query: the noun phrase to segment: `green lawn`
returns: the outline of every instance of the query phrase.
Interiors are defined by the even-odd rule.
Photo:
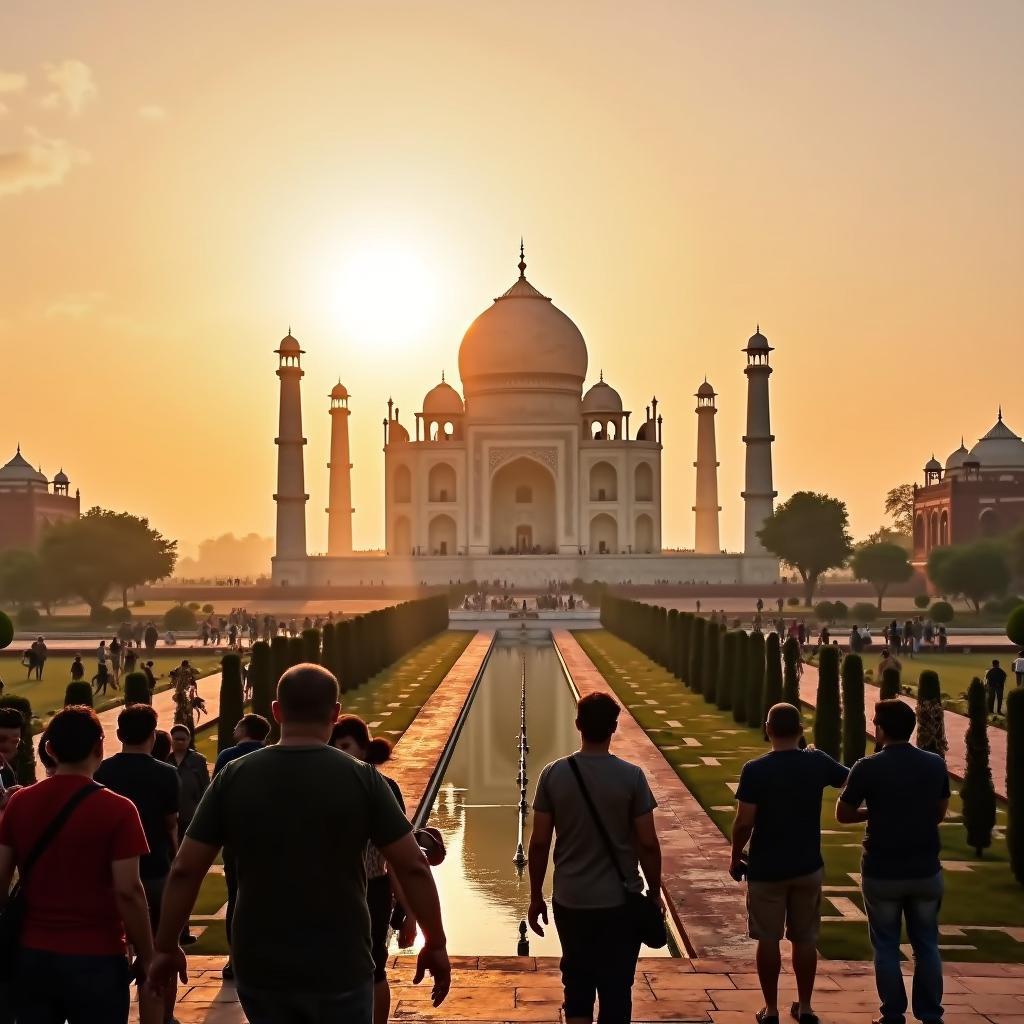
[[[606,631],[575,632],[576,639],[725,836],[729,834],[734,812],[734,789],[743,763],[769,749],[758,731],[733,722],[731,713],[718,711],[637,650]],[[996,839],[981,861],[966,847],[956,789],[959,781],[950,779],[954,791],[949,820],[942,826],[943,860],[947,865],[942,924],[967,926],[965,934],[944,939],[944,945],[967,947],[943,949],[948,960],[1019,962],[1024,958],[1024,944],[1011,939],[1005,932],[975,930],[997,926],[1024,927],[1024,892],[1009,872],[1003,830],[1006,822],[1005,803],[999,807]],[[842,826],[835,821],[832,794],[826,794],[822,815],[826,886],[855,886],[851,873],[858,874],[863,826]],[[871,959],[866,922],[839,920],[823,924],[820,952],[829,958]],[[856,889],[834,894],[849,899],[863,912],[862,896]],[[839,918],[839,911],[826,898],[823,913],[828,918]],[[717,758],[717,766],[704,765],[700,757]],[[683,723],[679,729],[665,726],[667,719]],[[699,747],[683,744],[684,736],[698,741]]]
[[[372,731],[396,742],[408,727],[467,646],[474,633],[470,631],[447,631],[426,642],[380,673],[357,691],[342,696],[343,712],[361,716],[369,723],[374,723]],[[195,914],[214,914],[226,902],[226,890],[222,874],[211,872],[204,881]],[[192,955],[227,955],[227,944],[223,921],[215,921],[208,924],[199,941],[187,950]],[[216,757],[217,728],[206,728],[197,737],[197,748],[212,764]],[[196,926],[206,922],[193,921]]]
[[[0,662],[0,676],[5,684],[4,694],[23,696],[29,700],[36,718],[44,718],[62,707],[66,687],[70,679],[70,667],[73,660],[73,652],[51,653],[44,665],[42,681],[26,680],[27,669],[15,658],[3,658]],[[162,653],[159,649],[153,656],[146,655],[145,660],[153,660],[158,690],[166,688],[170,683],[168,673],[182,662],[182,655]],[[203,675],[220,670],[220,660],[226,649],[208,654],[188,655],[190,662]],[[81,651],[88,681],[96,672],[95,652],[98,642],[90,641]],[[97,699],[96,709],[100,711],[120,703],[123,694],[108,687],[106,700]],[[140,661],[146,652],[140,651]]]

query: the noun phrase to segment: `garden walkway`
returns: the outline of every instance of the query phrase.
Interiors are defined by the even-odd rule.
[[[221,673],[217,672],[199,678],[198,683],[200,695],[206,703],[208,713],[198,720],[199,727],[205,727],[216,721],[219,715],[219,705]],[[173,688],[167,688],[154,694],[152,704],[158,716],[158,728],[169,730],[174,722]],[[112,744],[116,744],[117,718],[123,708],[123,703],[98,714],[104,731],[108,753],[113,751]]]
[[[965,716],[946,710],[944,714],[945,729],[948,746],[946,761],[949,772],[958,778],[963,778],[965,769],[965,738],[969,721]],[[990,761],[996,793],[1002,798],[1006,799],[1006,730],[989,726],[988,731],[990,750]],[[818,683],[818,671],[816,667],[805,663],[801,683],[801,701],[815,708]],[[879,688],[869,683],[865,683],[865,708],[868,725],[868,734],[872,737],[871,718],[874,703],[881,698]],[[911,707],[915,707],[915,701],[906,695],[900,698]],[[1023,1020],[1013,1024],[1024,1024]]]

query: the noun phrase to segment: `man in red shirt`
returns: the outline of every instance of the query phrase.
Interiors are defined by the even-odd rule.
[[[103,757],[103,733],[99,719],[90,707],[67,707],[55,715],[47,729],[46,749],[58,764],[55,775],[13,794],[0,821],[0,902],[6,901],[15,867],[23,873],[26,860],[48,825],[82,789],[89,789],[28,872],[25,882],[25,915],[13,977],[13,1001],[17,1021],[35,1024],[57,1020],[126,1024],[129,1012],[131,975],[126,946],[126,932],[145,972],[154,953],[146,898],[139,874],[139,857],[149,851],[138,812],[132,802],[92,782],[92,776]]]

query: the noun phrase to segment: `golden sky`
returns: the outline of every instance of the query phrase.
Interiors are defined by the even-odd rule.
[[[1018,2],[636,2],[233,0],[176,2],[5,0],[0,5],[0,315],[0,457],[17,444],[50,475],[63,465],[86,503],[146,513],[161,530],[191,543],[226,531],[272,533],[276,416],[275,346],[290,324],[304,347],[310,550],[325,548],[329,388],[339,376],[351,390],[357,546],[382,543],[382,421],[391,394],[407,423],[443,370],[457,383],[457,347],[467,324],[515,279],[519,237],[525,235],[530,279],[576,321],[588,341],[592,380],[601,367],[635,417],[655,393],[665,417],[665,546],[693,544],[694,390],[706,373],[720,394],[718,424],[723,543],[741,543],[744,389],[742,346],[758,321],[774,347],[773,413],[777,489],[819,489],[847,500],[856,536],[879,526],[883,492],[990,428],[1001,400],[1009,425],[1024,431],[1020,359],[1024,318],[1024,144],[1022,132],[1024,5]]]

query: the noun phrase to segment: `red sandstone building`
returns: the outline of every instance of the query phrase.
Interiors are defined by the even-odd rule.
[[[1000,410],[996,424],[968,451],[964,444],[949,456],[944,466],[933,457],[924,468],[925,482],[923,486],[915,485],[914,504],[913,563],[924,566],[930,552],[936,547],[1001,535],[1024,522],[1024,441],[1005,424]]]
[[[0,471],[0,550],[35,547],[47,527],[55,523],[77,518],[80,514],[80,500],[78,491],[70,496],[68,476],[61,469],[51,483],[39,469],[34,469],[22,455],[19,446],[16,454]]]

